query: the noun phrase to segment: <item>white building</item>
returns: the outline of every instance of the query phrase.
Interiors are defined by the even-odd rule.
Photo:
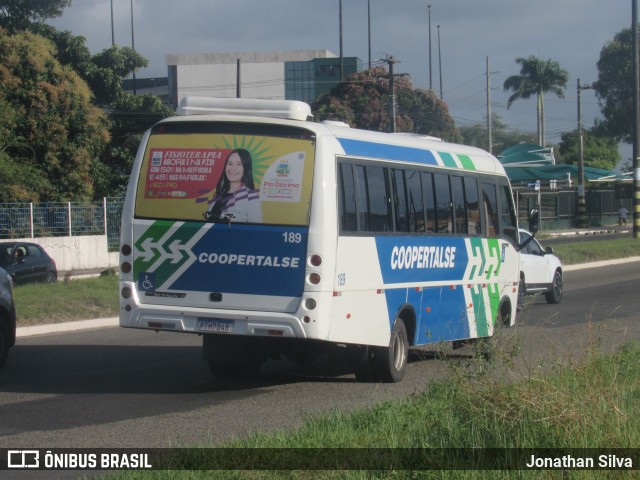
[[[277,99],[287,99],[287,90],[285,78],[286,65],[291,62],[313,62],[319,59],[338,59],[336,55],[327,50],[300,50],[296,51],[270,52],[243,52],[188,54],[167,54],[166,61],[168,72],[169,104],[176,107],[184,96],[199,96],[234,97],[238,96],[238,79],[240,87],[240,96],[248,98]]]

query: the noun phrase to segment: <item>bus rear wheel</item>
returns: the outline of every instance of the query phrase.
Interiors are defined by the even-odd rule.
[[[408,339],[406,327],[402,319],[398,318],[395,322],[391,333],[390,342],[388,347],[373,347],[372,364],[372,369],[374,377],[379,381],[386,383],[396,383],[402,380],[406,371],[408,356]]]

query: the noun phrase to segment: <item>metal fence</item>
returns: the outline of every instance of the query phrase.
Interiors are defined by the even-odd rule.
[[[117,251],[119,247],[121,221],[124,197],[105,197],[102,202],[61,202],[39,203],[0,203],[0,239],[45,237],[55,236],[107,235],[109,251]],[[514,194],[518,211],[519,222],[525,226],[531,209],[536,208],[540,210],[543,225],[550,227],[574,225],[577,212],[577,191],[553,191],[533,192],[529,190],[515,189]],[[586,195],[587,216],[591,226],[602,225],[617,214],[618,209],[622,204],[630,211],[632,210],[631,199],[617,197],[615,190],[587,190]]]
[[[37,203],[0,203],[0,239],[57,236],[107,235],[109,251],[117,251],[119,243],[121,217],[124,198],[118,197],[105,197],[102,202],[59,202]]]
[[[525,227],[531,209],[535,208],[539,210],[541,220],[547,227],[566,226],[575,226],[577,216],[578,196],[576,190],[556,191],[551,190],[536,192],[530,190],[514,189],[514,195],[518,211],[519,223]],[[632,198],[620,198],[614,189],[590,189],[585,191],[586,213],[589,226],[601,226],[616,220],[618,210],[622,204],[628,211],[632,211]]]

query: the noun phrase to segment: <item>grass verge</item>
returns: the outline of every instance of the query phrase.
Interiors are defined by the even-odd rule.
[[[223,445],[227,448],[241,449],[316,448],[376,448],[387,449],[410,448],[473,448],[480,447],[511,448],[630,448],[640,446],[640,364],[637,360],[640,350],[639,344],[629,344],[614,354],[604,355],[592,353],[584,363],[558,366],[555,374],[543,375],[537,369],[523,382],[507,385],[485,374],[465,375],[454,369],[450,380],[435,383],[425,392],[403,400],[387,402],[371,408],[350,413],[337,412],[309,420],[299,429],[273,434],[259,434]],[[215,471],[215,478],[446,478],[542,478],[610,478],[620,478],[621,471],[583,471],[570,469],[563,471],[409,471],[391,466],[375,472],[360,470],[286,471]],[[180,478],[211,478],[212,465],[207,460],[206,451],[196,450],[191,454],[179,456],[165,465],[167,469],[189,468],[194,471],[181,471]],[[113,479],[150,478],[156,479],[175,478],[175,470],[116,474],[108,477]],[[252,453],[241,451],[250,466]],[[455,463],[456,459],[448,459],[446,449],[442,461]],[[348,455],[359,455],[351,450]],[[227,457],[222,464],[229,465]]]
[[[119,308],[118,297],[118,276],[113,275],[87,279],[79,279],[67,281],[60,281],[53,285],[41,284],[31,284],[14,287],[14,299],[16,306],[18,326],[24,326],[49,323],[58,323],[77,320],[112,317],[118,315]]]
[[[559,244],[553,246],[554,252],[562,261],[566,265],[592,262],[597,261],[640,256],[640,240],[632,238],[623,238],[621,239],[615,239],[599,241],[579,241],[568,243]],[[542,243],[544,246],[544,239]]]

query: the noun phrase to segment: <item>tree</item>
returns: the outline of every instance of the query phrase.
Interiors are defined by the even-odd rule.
[[[11,32],[25,30],[33,23],[40,23],[48,19],[57,17],[61,15],[65,7],[70,6],[73,0],[0,0],[0,26]]]
[[[583,134],[583,151],[584,165],[601,169],[612,170],[621,158],[616,142],[613,138],[599,135],[594,129]],[[559,162],[568,164],[579,164],[579,138],[577,130],[562,134],[559,149],[560,156]]]
[[[389,131],[389,101],[390,101],[388,72],[382,67],[376,67],[369,70],[355,73],[344,82],[337,85],[328,95],[324,95],[311,106],[318,121],[327,119],[343,121],[357,128],[378,131]],[[460,138],[446,105],[430,91],[414,90],[410,79],[405,76],[398,76],[394,81],[397,100],[396,125],[397,131],[410,132],[436,136],[453,141]]]
[[[592,84],[599,101],[604,120],[599,126],[618,141],[632,142],[633,138],[633,87],[633,61],[632,34],[631,29],[624,29],[616,35],[612,41],[607,42],[601,51],[598,63],[598,80]]]
[[[429,90],[416,89],[414,90],[410,87],[400,88],[397,94],[398,102],[398,110],[401,115],[410,118],[412,123],[411,132],[439,137],[452,142],[462,142],[462,137],[458,131],[445,103],[437,97],[433,91]]]
[[[122,85],[124,79],[140,68],[147,66],[147,60],[130,47],[112,46],[92,56],[86,46],[84,37],[72,35],[69,31],[59,31],[48,25],[35,25],[31,29],[52,40],[57,48],[56,58],[63,64],[73,68],[87,83],[93,92],[93,103],[109,112],[109,126],[111,140],[100,157],[95,158],[91,168],[95,198],[124,195],[134,159],[142,135],[147,129],[161,118],[171,115],[173,111],[162,104],[158,97],[151,95],[132,95],[125,92]]]
[[[18,32],[12,35],[0,28],[0,108],[8,114],[0,124],[0,130],[9,128],[11,132],[2,147],[4,165],[11,164],[11,170],[2,172],[13,177],[8,179],[14,186],[11,190],[16,198],[34,201],[61,201],[90,199],[93,193],[90,169],[94,159],[100,155],[109,138],[106,116],[91,103],[91,92],[85,82],[69,67],[61,65],[54,57],[55,49],[51,42],[30,32]],[[7,201],[16,201],[8,197]]]
[[[107,196],[124,196],[137,150],[144,132],[154,124],[163,118],[173,114],[173,110],[163,105],[159,97],[150,94],[142,95],[123,94],[112,106],[113,110],[109,115],[110,125],[111,141],[100,158],[95,161],[92,170],[92,177],[95,181],[94,194],[98,199]]]
[[[553,93],[560,98],[564,98],[564,92],[568,79],[568,72],[562,69],[557,61],[539,59],[538,57],[532,55],[526,58],[520,57],[515,60],[521,67],[520,74],[508,77],[503,84],[504,91],[514,92],[508,100],[507,109],[518,99],[528,99],[535,94],[537,98],[537,117],[538,141],[541,146],[545,146],[544,129],[545,122],[544,111],[544,94],[548,92]]]

